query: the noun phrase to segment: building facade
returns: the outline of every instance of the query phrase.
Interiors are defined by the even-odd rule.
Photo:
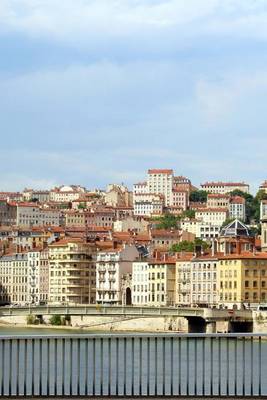
[[[94,304],[96,299],[96,261],[95,259],[96,249],[94,245],[86,242],[80,238],[66,238],[54,243],[49,246],[49,298],[48,300],[50,304]]]
[[[249,185],[243,182],[206,182],[202,184],[201,185],[201,189],[214,194],[227,194],[235,190],[239,190],[246,193],[249,193]]]

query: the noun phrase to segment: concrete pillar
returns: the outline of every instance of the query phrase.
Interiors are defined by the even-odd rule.
[[[207,322],[206,325],[206,332],[207,334],[212,333],[216,333],[216,322],[214,321],[210,322]]]

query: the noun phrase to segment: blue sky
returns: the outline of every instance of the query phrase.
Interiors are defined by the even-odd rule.
[[[22,189],[26,187],[43,188],[63,183],[82,184],[89,188],[104,187],[110,182],[131,184],[143,179],[148,168],[174,168],[177,173],[189,176],[196,185],[205,180],[246,180],[255,188],[266,178],[267,118],[267,0],[15,0],[0,0],[0,115],[1,159],[0,190]]]

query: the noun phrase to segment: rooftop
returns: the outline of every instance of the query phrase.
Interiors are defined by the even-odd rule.
[[[241,237],[239,236],[247,237],[251,237],[251,234],[247,226],[243,223],[237,219],[236,219],[223,228],[222,229],[220,235],[222,237]]]

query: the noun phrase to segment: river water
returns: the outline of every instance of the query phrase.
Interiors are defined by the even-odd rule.
[[[0,342],[2,336],[14,337],[14,335],[27,336],[64,335],[65,339],[40,340],[38,337],[34,340],[16,342],[6,341],[5,345],[1,344],[0,355],[2,366],[0,377],[1,394],[9,394],[76,395],[91,394],[106,395],[110,394],[129,395],[195,394],[199,395],[236,394],[258,395],[260,389],[262,395],[267,395],[267,341],[227,339],[193,338],[188,339],[173,335],[159,336],[156,340],[153,335],[142,338],[139,333],[123,334],[118,338],[116,332],[112,335],[108,332],[92,332],[81,330],[42,328],[0,327]],[[89,332],[91,337],[85,337]]]

